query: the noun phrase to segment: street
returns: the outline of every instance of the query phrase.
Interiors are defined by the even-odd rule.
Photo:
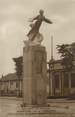
[[[0,100],[0,117],[17,117],[16,113],[17,113],[19,107],[21,102],[20,99],[14,98],[13,99],[10,97],[1,97]]]
[[[49,107],[45,108],[47,107],[44,108],[44,107],[35,108],[37,109],[31,107],[31,109],[30,113],[26,115],[23,111],[21,107],[20,108],[20,104],[22,104],[22,100],[21,98],[9,97],[0,97],[0,117],[50,117],[48,116],[53,117],[61,117],[59,116],[63,117],[67,116],[65,117],[75,117],[75,101],[67,101],[64,99],[61,100],[61,99],[56,100],[52,99],[53,100],[48,100]],[[48,113],[43,113],[44,111],[45,109],[45,112],[48,111]],[[53,112],[54,110],[54,114]]]

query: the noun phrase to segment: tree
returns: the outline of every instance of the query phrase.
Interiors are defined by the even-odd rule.
[[[14,63],[15,61],[16,68],[15,68],[17,76],[18,76],[18,82],[17,80],[18,86],[18,92],[17,92],[19,97],[20,95],[21,97],[20,85],[20,81],[21,79],[19,78],[22,78],[23,68],[23,57],[21,56],[17,58],[13,58]]]
[[[13,59],[15,63],[16,67],[15,70],[16,68],[16,73],[19,79],[22,75],[23,71],[23,57],[21,56],[22,57],[14,58]]]
[[[64,67],[68,69],[72,69],[74,66],[75,52],[75,43],[71,43],[73,44],[67,44],[57,45],[57,49],[59,54],[60,54],[61,59],[61,63]]]

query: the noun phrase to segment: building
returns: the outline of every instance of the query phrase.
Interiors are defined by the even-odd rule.
[[[0,96],[22,96],[22,78],[18,78],[16,74],[14,73],[10,74],[9,74],[5,76],[1,76],[3,77],[0,79]]]
[[[61,64],[61,60],[51,60],[51,62],[50,60],[48,64],[49,66],[48,72],[49,82],[49,96],[54,96],[55,97],[62,96],[66,97],[73,96],[75,95],[75,68],[68,70],[70,69],[65,69],[63,65]],[[74,61],[73,63],[75,63]]]
[[[20,78],[17,77],[16,73],[10,73],[10,74],[3,76],[0,78],[0,96],[11,96],[22,97],[23,93],[23,85],[22,81],[23,81],[22,77]],[[48,84],[48,80],[46,80],[47,85]],[[47,91],[48,93],[48,90]]]

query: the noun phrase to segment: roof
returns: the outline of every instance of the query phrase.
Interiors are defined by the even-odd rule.
[[[16,74],[17,73],[9,73],[11,74],[7,74],[7,75],[2,77],[0,80],[1,81],[9,81],[18,80],[18,78]],[[20,77],[20,79],[21,79],[21,78]]]

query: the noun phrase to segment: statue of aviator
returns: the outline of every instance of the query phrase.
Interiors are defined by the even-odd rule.
[[[45,11],[41,10],[39,11],[39,15],[33,18],[31,22],[33,22],[35,23],[30,24],[31,29],[27,35],[30,41],[36,40],[35,39],[35,38],[39,32],[39,29],[43,21],[47,23],[52,24],[52,21],[48,20],[50,19],[45,18],[44,14],[43,16],[44,12]],[[36,22],[34,22],[34,21],[35,21]]]

